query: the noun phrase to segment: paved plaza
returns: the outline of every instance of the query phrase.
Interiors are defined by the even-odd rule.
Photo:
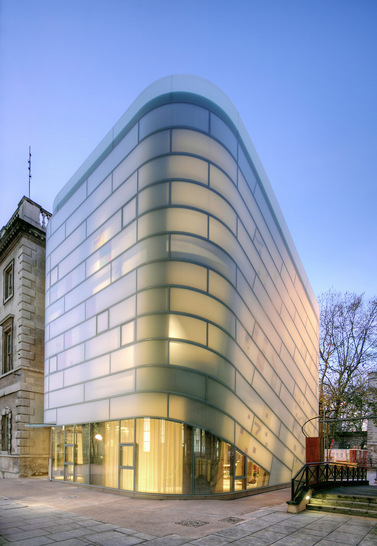
[[[117,546],[141,544],[149,546],[177,546],[181,545],[220,546],[230,544],[238,546],[275,544],[280,545],[377,545],[377,520],[365,518],[305,511],[299,514],[288,514],[286,503],[291,490],[285,489],[229,501],[213,500],[156,500],[135,498],[47,480],[43,479],[0,480],[0,545],[36,546],[57,544],[71,546],[90,544],[106,546]]]

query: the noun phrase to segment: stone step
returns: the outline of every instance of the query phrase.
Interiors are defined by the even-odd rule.
[[[319,492],[314,494],[310,501],[306,507],[308,510],[329,512],[342,514],[377,518],[377,498],[372,497],[349,495],[343,495],[331,494],[324,492]]]
[[[352,495],[346,495],[330,494],[323,492],[319,493],[315,493],[312,498],[318,499],[337,500],[344,500],[352,502],[366,502],[377,505],[377,498],[373,497]]]
[[[340,506],[320,505],[316,505],[308,504],[306,507],[307,510],[319,511],[323,511],[329,513],[336,513],[340,514],[357,516],[375,518],[377,519],[377,511],[368,509],[358,508],[353,508]]]
[[[364,501],[355,500],[335,499],[319,499],[314,497],[310,501],[310,505],[315,506],[324,506],[322,505],[331,506],[338,506],[348,508],[357,508],[377,511],[377,506],[374,502],[370,503],[367,499]]]

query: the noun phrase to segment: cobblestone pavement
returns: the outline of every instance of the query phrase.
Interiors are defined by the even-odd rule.
[[[0,480],[0,545],[24,546],[57,545],[78,546],[89,544],[108,546],[117,546],[141,544],[149,546],[177,546],[181,545],[220,546],[230,544],[238,546],[279,545],[377,545],[377,520],[365,518],[305,511],[298,514],[287,514],[286,502],[262,507],[280,496],[269,493],[232,501],[175,501],[141,500],[78,488],[65,487],[60,484],[40,483],[35,490],[36,481],[24,479],[22,487],[17,485],[18,480]],[[280,499],[285,495],[281,492]],[[6,491],[8,495],[1,496]]]

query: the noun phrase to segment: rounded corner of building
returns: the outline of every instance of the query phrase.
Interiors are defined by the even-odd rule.
[[[53,475],[58,479],[137,492],[194,495],[246,492],[268,484],[270,473],[281,483],[303,455],[299,424],[312,415],[316,404],[315,373],[315,327],[309,293],[267,185],[252,158],[256,157],[234,106],[217,87],[202,78],[175,74],[158,80],[144,91],[54,200],[54,231],[48,234],[46,309],[46,359],[48,412],[57,414],[59,425],[53,431]],[[158,466],[164,456],[170,465],[169,473]],[[79,459],[70,460],[75,445],[80,451]]]

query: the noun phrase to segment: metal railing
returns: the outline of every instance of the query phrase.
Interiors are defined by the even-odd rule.
[[[325,488],[337,484],[359,484],[367,481],[367,468],[363,466],[358,466],[345,463],[340,463],[323,462],[319,463],[308,463],[304,465],[292,479],[291,502],[299,497],[301,492],[311,489],[316,489]]]

